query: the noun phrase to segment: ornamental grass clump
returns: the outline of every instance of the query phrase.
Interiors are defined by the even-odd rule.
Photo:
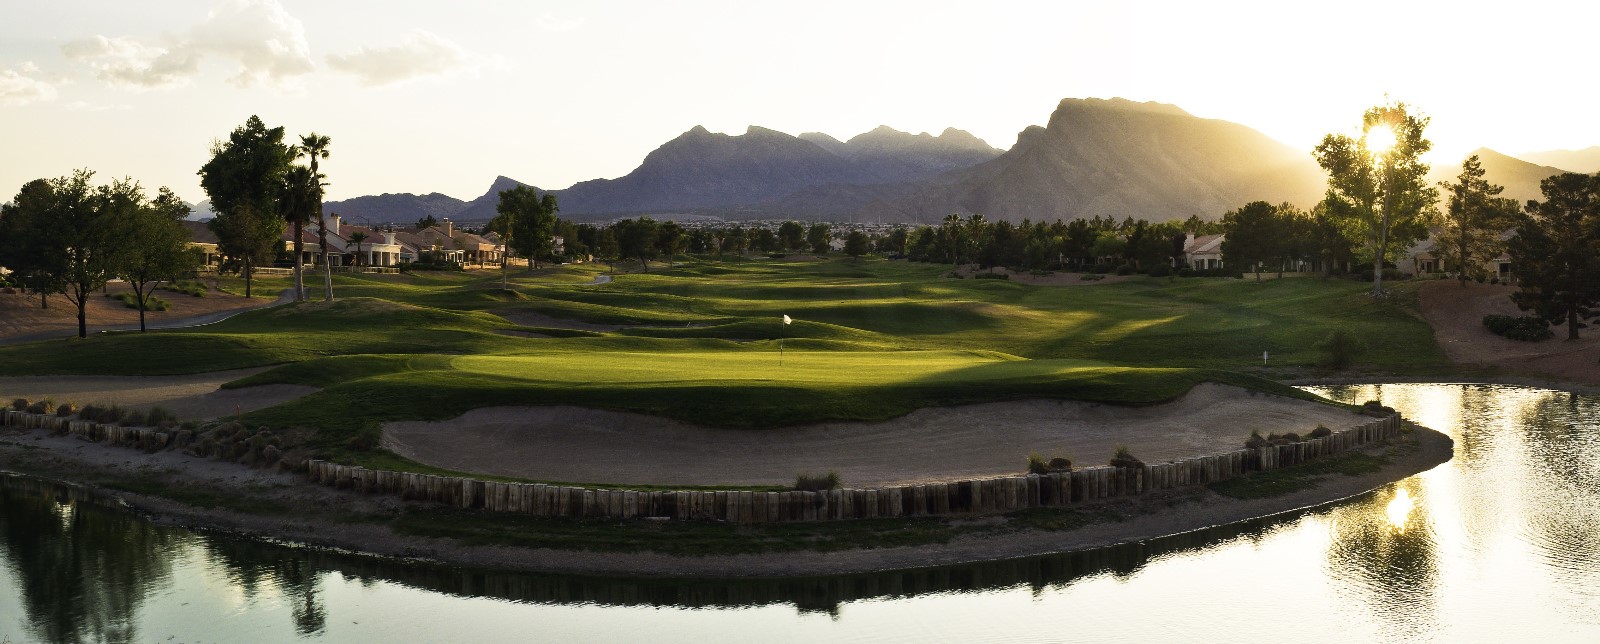
[[[24,398],[16,398],[11,403],[12,410],[20,412],[24,411],[28,408],[30,404],[28,400]]]
[[[1071,470],[1071,462],[1069,458],[1059,456],[1047,459],[1039,453],[1031,453],[1027,460],[1027,471],[1031,474],[1045,475],[1052,473],[1067,472]]]
[[[49,400],[44,400],[30,403],[26,410],[29,413],[43,415],[53,413],[55,408],[53,401]]]
[[[1253,430],[1250,436],[1245,442],[1244,444],[1247,449],[1259,449],[1259,448],[1270,444],[1269,440],[1261,435],[1259,431]]]
[[[1315,439],[1327,437],[1332,435],[1332,430],[1321,424],[1320,424],[1309,433],[1309,438]]]
[[[55,413],[58,417],[70,417],[77,413],[77,409],[73,402],[67,402],[57,406]]]
[[[797,475],[794,489],[798,491],[821,491],[837,489],[841,487],[842,483],[839,474],[835,471],[830,471],[825,474],[813,474],[803,473]]]
[[[1118,447],[1115,453],[1109,462],[1110,466],[1121,468],[1132,468],[1143,467],[1144,463],[1136,457],[1132,455],[1128,447],[1124,445]]]

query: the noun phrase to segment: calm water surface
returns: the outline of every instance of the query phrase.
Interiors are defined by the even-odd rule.
[[[1346,402],[1378,399],[1457,440],[1454,461],[1359,498],[1316,510],[1116,548],[996,563],[885,574],[771,581],[638,581],[514,574],[399,564],[151,526],[108,500],[28,479],[0,477],[0,641],[274,642],[715,641],[1272,641],[1491,641],[1600,642],[1600,397],[1507,386],[1407,384],[1313,389]]]

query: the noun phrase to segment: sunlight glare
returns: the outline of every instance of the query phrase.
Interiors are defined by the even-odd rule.
[[[1396,136],[1392,129],[1386,124],[1378,124],[1369,129],[1366,133],[1366,142],[1368,150],[1375,156],[1381,155],[1389,151],[1396,144]]]
[[[1396,491],[1395,497],[1387,504],[1385,511],[1390,529],[1396,532],[1403,533],[1415,504],[1407,489],[1401,488]]]

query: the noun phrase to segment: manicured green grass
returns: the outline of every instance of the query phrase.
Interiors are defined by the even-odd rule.
[[[762,427],[832,420],[876,420],[900,415],[919,407],[1038,397],[1148,405],[1178,397],[1198,382],[1211,381],[1306,397],[1258,376],[1318,374],[1315,344],[1338,328],[1352,332],[1368,344],[1356,367],[1369,374],[1441,373],[1448,365],[1415,311],[1408,283],[1399,283],[1397,299],[1371,300],[1360,282],[1296,278],[1258,283],[1223,279],[1137,278],[1113,284],[1055,287],[996,280],[958,280],[945,277],[948,266],[869,260],[800,261],[745,258],[693,260],[676,268],[616,275],[613,282],[593,285],[600,264],[512,270],[509,289],[503,289],[498,271],[335,276],[337,303],[313,302],[245,313],[218,324],[198,328],[0,347],[0,375],[93,374],[177,374],[280,364],[232,386],[290,382],[324,388],[308,398],[249,414],[249,423],[317,428],[316,446],[347,456],[349,443],[370,443],[383,420],[448,418],[482,406],[564,404],[643,412],[724,427]],[[621,325],[617,331],[597,332],[521,327],[496,314],[521,311],[598,324]],[[257,279],[257,294],[280,292],[287,278]]]
[[[1354,476],[1378,472],[1391,461],[1386,455],[1371,455],[1360,452],[1322,458],[1293,467],[1265,472],[1255,472],[1231,479],[1209,484],[1210,489],[1225,496],[1242,499],[1270,498],[1315,487],[1320,476],[1336,474]]]

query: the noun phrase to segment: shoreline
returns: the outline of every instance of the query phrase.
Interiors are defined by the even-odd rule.
[[[409,562],[538,573],[633,578],[775,578],[868,573],[978,563],[1095,549],[1176,535],[1323,506],[1368,493],[1448,461],[1453,455],[1453,440],[1437,431],[1413,425],[1413,430],[1391,444],[1374,446],[1359,452],[1384,454],[1389,461],[1378,471],[1356,476],[1333,474],[1319,476],[1313,487],[1265,498],[1235,500],[1200,485],[1137,497],[1119,497],[1069,509],[1117,517],[1061,531],[1031,528],[981,535],[959,534],[945,543],[829,551],[801,550],[747,554],[685,556],[649,551],[626,552],[470,545],[448,538],[401,535],[385,525],[360,521],[360,517],[396,515],[409,503],[397,499],[336,490],[311,483],[301,474],[255,470],[231,463],[197,458],[171,451],[140,455],[122,448],[24,430],[0,432],[0,470],[77,485],[123,499],[142,516],[156,524]],[[293,510],[276,515],[199,506],[159,495],[128,491],[127,481],[156,476],[178,485],[201,486],[232,501],[279,503]],[[1005,515],[975,515],[944,520],[953,525],[991,525],[1007,523]]]

